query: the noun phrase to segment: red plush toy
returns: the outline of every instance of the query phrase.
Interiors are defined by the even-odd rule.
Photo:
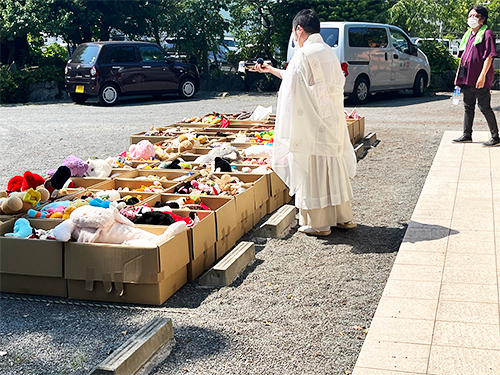
[[[33,173],[27,170],[22,176],[15,176],[8,181],[7,188],[7,193],[16,192],[20,192],[28,190],[30,188],[36,189],[39,185],[44,185],[45,180],[42,176]]]

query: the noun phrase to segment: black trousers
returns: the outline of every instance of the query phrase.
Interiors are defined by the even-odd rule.
[[[479,108],[485,117],[492,137],[497,139],[499,135],[498,127],[495,115],[491,107],[491,94],[489,89],[485,88],[478,89],[473,86],[466,85],[462,87],[463,99],[465,111],[464,120],[464,128],[463,133],[468,136],[472,136],[472,130],[475,112],[476,100]]]

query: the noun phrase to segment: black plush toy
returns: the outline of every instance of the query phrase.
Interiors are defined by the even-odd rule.
[[[143,224],[160,225],[164,225],[168,226],[176,222],[168,213],[164,213],[159,211],[149,211],[144,213],[132,222],[136,224]]]
[[[214,161],[215,163],[215,171],[220,172],[232,172],[231,166],[229,162],[224,159],[220,157],[216,157]]]
[[[180,160],[178,159],[173,160],[166,168],[169,169],[182,169],[180,165],[179,166]]]

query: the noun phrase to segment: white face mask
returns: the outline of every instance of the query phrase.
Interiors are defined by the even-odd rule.
[[[469,17],[467,22],[470,27],[474,29],[475,28],[479,26],[479,22],[477,18],[475,17]]]

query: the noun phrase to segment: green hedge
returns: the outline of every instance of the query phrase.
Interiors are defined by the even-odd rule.
[[[44,46],[30,51],[30,60],[33,65],[24,67],[16,70],[14,65],[10,67],[0,63],[0,103],[9,103],[26,102],[29,91],[29,85],[38,82],[55,81],[60,82],[64,82],[64,69],[67,59],[67,53],[64,47],[55,44],[48,46]]]
[[[450,54],[448,48],[442,44],[438,42],[434,41],[430,41],[424,40],[419,47],[425,54],[427,56],[431,69],[431,73],[436,75],[440,75],[449,70],[456,70],[458,67],[459,59]]]

